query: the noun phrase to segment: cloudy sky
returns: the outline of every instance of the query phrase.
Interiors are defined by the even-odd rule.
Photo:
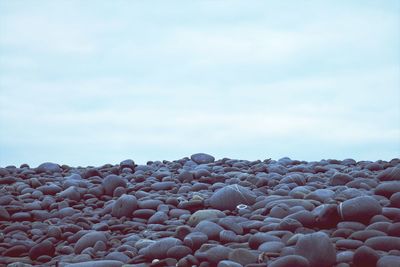
[[[365,160],[390,159],[400,156],[400,1],[392,0],[270,1],[13,1],[0,0],[0,166],[28,163],[32,166],[48,161],[75,166],[97,166],[130,158],[141,164],[149,160],[179,159],[196,152],[207,152],[218,158],[259,159],[288,157],[309,161],[331,158]]]

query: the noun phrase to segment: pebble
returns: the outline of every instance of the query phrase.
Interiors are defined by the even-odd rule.
[[[219,233],[224,230],[222,227],[215,223],[210,221],[206,221],[204,220],[195,226],[194,231],[202,232],[203,233],[211,240],[218,240],[219,238]]]
[[[187,223],[191,226],[195,226],[200,222],[204,220],[214,219],[221,218],[226,216],[225,213],[224,213],[219,210],[211,209],[208,209],[204,210],[199,210],[192,214],[189,219]]]
[[[56,173],[61,173],[62,171],[61,167],[58,164],[49,162],[47,162],[40,164],[36,169],[36,171],[39,173],[51,173],[49,174]]]
[[[93,247],[96,243],[96,242],[101,241],[105,243],[107,243],[107,238],[105,232],[96,231],[92,231],[85,234],[79,238],[74,247],[74,251],[76,254],[80,254],[83,250],[89,247]]]
[[[365,241],[365,245],[370,247],[376,250],[388,251],[396,249],[399,250],[400,248],[400,237],[388,236],[379,236],[377,237],[372,237],[368,239]]]
[[[29,257],[33,260],[35,260],[44,255],[53,256],[55,252],[55,249],[52,243],[46,240],[33,246],[29,251]]]
[[[367,246],[361,246],[355,250],[353,258],[353,263],[355,267],[375,267],[378,260],[380,258],[378,253],[374,250],[371,248]]]
[[[105,194],[112,196],[114,192],[114,190],[118,187],[122,187],[126,188],[127,185],[124,179],[119,176],[113,174],[109,174],[111,175],[106,176],[102,182],[102,185],[104,189]]]
[[[375,194],[377,195],[381,195],[386,197],[389,198],[394,194],[400,192],[400,180],[396,180],[398,181],[391,181],[383,182],[376,187],[375,190]]]
[[[384,255],[386,256],[381,257],[378,261],[376,266],[379,267],[400,267],[400,256],[388,255]]]
[[[216,159],[212,156],[208,154],[204,153],[198,153],[191,155],[190,159],[198,164],[206,164],[213,163],[215,160]]]
[[[333,266],[336,261],[336,251],[331,241],[328,236],[324,233],[320,232],[315,232],[317,233],[308,234],[300,237],[295,247],[295,253],[305,258],[309,261],[310,267],[329,267]]]
[[[132,195],[128,195],[124,194],[125,195],[120,196],[114,204],[112,208],[112,213],[111,211],[112,216],[117,217],[119,218],[124,216],[129,217],[131,217],[133,213],[137,208],[137,206],[138,206],[136,197]]]
[[[248,249],[240,248],[236,249],[235,249],[229,253],[228,259],[234,262],[236,262],[244,266],[249,264],[256,263],[257,263],[258,259],[258,253],[256,252],[249,251]]]
[[[310,266],[309,261],[305,258],[301,256],[297,255],[286,255],[288,256],[284,256],[277,259],[270,264],[268,264],[268,267],[295,267],[293,266],[300,267],[308,267]]]
[[[182,245],[182,241],[178,239],[171,237],[165,237],[167,238],[162,238],[153,243],[146,247],[140,250],[139,253],[149,259],[163,259],[167,257],[167,253],[170,248],[175,246]]]
[[[256,202],[256,195],[250,190],[244,187],[237,184],[232,184],[234,185],[229,185],[222,188],[214,193],[209,200],[211,207],[222,211],[227,210],[235,210],[239,204],[252,205]]]
[[[362,196],[351,199],[345,201],[339,205],[339,213],[340,217],[344,220],[364,222],[368,223],[370,219],[374,216],[382,213],[382,208],[377,200],[369,196]]]

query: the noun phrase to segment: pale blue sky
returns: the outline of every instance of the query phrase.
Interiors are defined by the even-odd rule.
[[[32,166],[48,161],[77,166],[115,164],[129,157],[142,164],[149,160],[178,159],[196,152],[207,152],[219,158],[259,159],[289,157],[308,161],[328,158],[366,160],[389,159],[400,156],[400,1],[336,1],[118,1],[0,1],[0,165],[28,163]]]

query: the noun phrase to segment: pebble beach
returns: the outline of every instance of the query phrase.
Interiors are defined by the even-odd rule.
[[[76,167],[49,162],[33,167],[28,165],[0,167],[0,266],[24,267],[35,266],[85,267],[145,267],[149,266],[250,267],[393,267],[400,266],[400,159],[369,161],[341,160],[329,159],[310,162],[285,158],[252,161],[226,158],[217,159],[207,153],[197,153],[175,161],[150,161],[142,165],[129,158],[115,165]]]

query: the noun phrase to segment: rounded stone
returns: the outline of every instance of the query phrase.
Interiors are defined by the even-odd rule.
[[[53,256],[55,252],[55,249],[53,245],[50,241],[46,240],[42,242],[37,244],[31,248],[29,252],[29,256],[32,260],[36,260],[37,259],[41,256],[45,255],[49,256]]]
[[[252,252],[247,249],[241,248],[237,248],[239,249],[235,249],[229,253],[228,259],[232,261],[236,262],[244,266],[248,264],[256,263],[258,259],[258,257],[256,253]]]
[[[162,190],[170,190],[176,186],[176,183],[171,181],[166,181],[164,182],[157,182],[151,185],[151,187],[152,189],[157,191]]]
[[[353,260],[354,267],[375,267],[377,262],[379,258],[379,254],[374,250],[371,248],[367,246],[362,246],[358,248],[357,248],[354,253]]]
[[[378,260],[376,267],[400,267],[400,256],[390,255],[386,255],[382,257]]]
[[[365,245],[370,247],[376,250],[380,250],[385,251],[395,250],[400,248],[400,237],[388,236],[380,236],[378,237],[374,237],[370,238],[365,241]]]
[[[76,201],[79,201],[81,197],[77,187],[75,186],[71,186],[66,189],[58,193],[58,196],[64,198],[64,199],[68,199]]]
[[[400,167],[391,167],[393,168],[389,168],[384,171],[377,176],[377,179],[381,181],[391,181],[395,180],[399,181],[400,179]]]
[[[104,259],[107,260],[115,260],[120,261],[125,263],[129,261],[130,258],[125,254],[121,252],[115,251],[108,254],[107,255]]]
[[[213,193],[213,194],[209,199],[210,206],[215,209],[222,210],[235,210],[239,204],[252,205],[256,202],[256,195],[250,190],[244,187],[237,184],[233,184],[231,185],[225,186],[217,191]]]
[[[347,200],[342,203],[338,206],[338,211],[340,216],[343,220],[363,222],[368,223],[370,219],[374,216],[382,213],[382,208],[377,200],[369,196],[361,196],[351,199]]]
[[[167,238],[162,238],[153,243],[146,247],[140,250],[139,253],[150,259],[163,259],[167,257],[167,253],[170,248],[175,246],[182,245],[182,241],[178,239],[171,237],[165,237]]]
[[[213,240],[218,240],[219,238],[219,233],[224,230],[222,227],[215,223],[210,221],[204,221],[206,220],[202,221],[198,224],[196,226],[194,229],[194,231],[196,231],[204,233],[206,236],[207,234],[208,239]]]
[[[75,254],[79,254],[85,249],[89,247],[93,247],[96,243],[96,242],[101,241],[105,243],[106,245],[107,241],[107,238],[105,232],[93,231],[91,232],[89,232],[80,237],[78,241],[76,243],[74,249]]]
[[[154,214],[148,219],[148,224],[162,224],[167,220],[169,219],[167,214],[166,213],[162,211],[159,211]]]
[[[13,246],[4,251],[3,256],[10,257],[21,257],[22,255],[23,254],[28,252],[29,250],[29,248],[27,246],[23,245],[16,245],[14,246]]]
[[[41,164],[36,168],[36,172],[41,173],[61,173],[62,171],[61,167],[58,164],[49,162],[46,162]]]
[[[310,266],[309,261],[305,258],[301,256],[297,255],[289,255],[281,257],[280,257],[268,265],[268,267],[308,267]]]
[[[201,232],[192,232],[185,236],[183,241],[185,245],[193,249],[194,250],[198,249],[199,247],[208,241],[208,236],[205,234]]]
[[[102,182],[102,185],[104,189],[105,194],[112,196],[114,192],[114,190],[118,187],[122,187],[126,188],[127,186],[126,181],[121,177],[113,174],[109,174],[111,175],[106,176]]]
[[[334,186],[343,185],[344,185],[349,182],[353,180],[353,179],[350,175],[342,173],[337,173],[333,175],[330,180],[330,185]]]
[[[393,194],[390,198],[390,203],[392,207],[400,208],[400,192],[397,192]]]
[[[389,198],[394,194],[400,192],[400,180],[398,181],[389,181],[381,183],[375,188],[375,194],[377,195],[381,195],[386,197]]]
[[[193,253],[192,249],[189,248],[189,247],[182,245],[176,245],[178,246],[174,246],[168,249],[167,253],[167,257],[170,258],[178,259],[184,258],[184,257]]]
[[[277,241],[281,242],[281,239],[278,237],[267,233],[263,233],[259,232],[251,236],[250,237],[248,241],[250,249],[258,249],[258,247],[262,244],[266,242],[273,241]]]
[[[218,263],[217,267],[242,267],[244,266],[236,262],[228,260],[223,260]]]
[[[336,250],[328,236],[322,232],[315,232],[317,233],[308,234],[301,236],[296,244],[295,249],[295,253],[305,258],[309,261],[310,267],[329,267],[333,266],[336,261]]]
[[[190,159],[198,164],[206,164],[213,163],[215,160],[216,159],[212,156],[208,154],[204,153],[198,153],[191,155]]]
[[[285,246],[285,245],[283,242],[279,241],[269,241],[261,244],[258,248],[259,251],[265,252],[280,253],[281,251]]]
[[[125,195],[120,196],[113,205],[111,214],[113,215],[111,216],[117,217],[119,218],[124,216],[129,217],[131,217],[133,213],[137,208],[137,206],[138,206],[136,197],[132,195],[128,195],[124,194]]]
[[[372,237],[380,236],[384,236],[388,235],[384,232],[378,230],[374,230],[373,229],[369,230],[362,230],[351,233],[352,234],[348,237],[351,239],[359,240],[364,242],[366,240]]]
[[[193,226],[195,226],[200,222],[207,219],[213,219],[222,218],[226,216],[222,211],[214,209],[208,209],[206,210],[199,210],[192,214],[189,219],[188,221],[188,225]]]

